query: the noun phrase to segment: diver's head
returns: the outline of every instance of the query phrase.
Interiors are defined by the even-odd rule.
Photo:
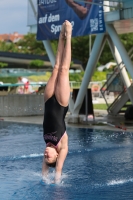
[[[58,153],[56,149],[52,146],[47,146],[44,152],[45,161],[48,166],[51,167],[55,167],[56,166],[56,162],[58,155]]]

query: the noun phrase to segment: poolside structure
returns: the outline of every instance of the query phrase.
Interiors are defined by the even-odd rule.
[[[124,89],[112,105],[108,109],[108,113],[114,116],[118,114],[121,109],[126,103],[129,99],[133,105],[133,87],[128,76],[127,70],[133,80],[133,66],[130,57],[129,53],[127,52],[119,38],[119,34],[128,33],[133,32],[133,0],[119,0],[115,1],[113,0],[111,1],[104,1],[103,5],[104,5],[105,22],[106,26],[106,32],[101,34],[97,34],[94,44],[92,48],[91,55],[88,61],[86,68],[84,77],[79,91],[75,102],[73,102],[73,106],[70,106],[72,115],[71,121],[74,123],[78,122],[79,115],[79,111],[82,105],[83,100],[85,96],[87,88],[92,76],[97,63],[100,56],[104,47],[106,41],[108,41],[109,46],[111,50],[113,56],[117,64],[117,70],[121,77],[125,87]],[[30,26],[30,33],[37,33],[37,4],[35,0],[28,0],[28,26]],[[46,40],[42,41],[49,57],[50,61],[53,67],[55,62],[55,57],[51,46],[50,41]],[[109,81],[108,86],[116,76],[115,72],[112,77]],[[80,0],[77,1],[80,2]],[[112,9],[109,8],[112,7]]]
[[[52,71],[52,66],[47,55],[43,55],[27,54],[20,53],[8,52],[0,51],[0,62],[4,62],[8,63],[9,68],[27,68],[28,70],[30,63],[34,60],[42,60],[44,62],[42,68],[41,66],[41,70],[46,71]],[[71,66],[71,70],[72,69],[82,70],[82,66],[80,61],[76,60],[73,60],[74,64]],[[32,68],[31,66],[30,68]]]

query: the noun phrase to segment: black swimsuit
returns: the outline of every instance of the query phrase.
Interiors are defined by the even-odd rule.
[[[44,123],[43,121],[43,136],[46,143],[51,143],[55,146],[57,146],[58,143],[65,132],[66,131],[66,127],[64,119],[65,119],[65,116],[68,110],[68,106],[66,107],[61,106],[58,102],[55,96],[56,95],[54,95],[45,102]]]

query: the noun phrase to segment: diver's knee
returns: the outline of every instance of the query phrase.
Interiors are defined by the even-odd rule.
[[[68,67],[64,66],[63,65],[60,69],[59,73],[65,75],[63,74],[68,74],[69,70]]]

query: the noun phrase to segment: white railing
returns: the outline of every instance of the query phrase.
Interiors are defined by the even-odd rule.
[[[94,87],[94,86],[98,88],[99,91],[100,89],[103,85],[103,82],[104,84],[105,80],[102,81],[97,81],[89,82],[88,88],[90,88]],[[81,82],[70,81],[69,84],[70,82],[70,87],[73,88],[80,88],[81,84]]]

